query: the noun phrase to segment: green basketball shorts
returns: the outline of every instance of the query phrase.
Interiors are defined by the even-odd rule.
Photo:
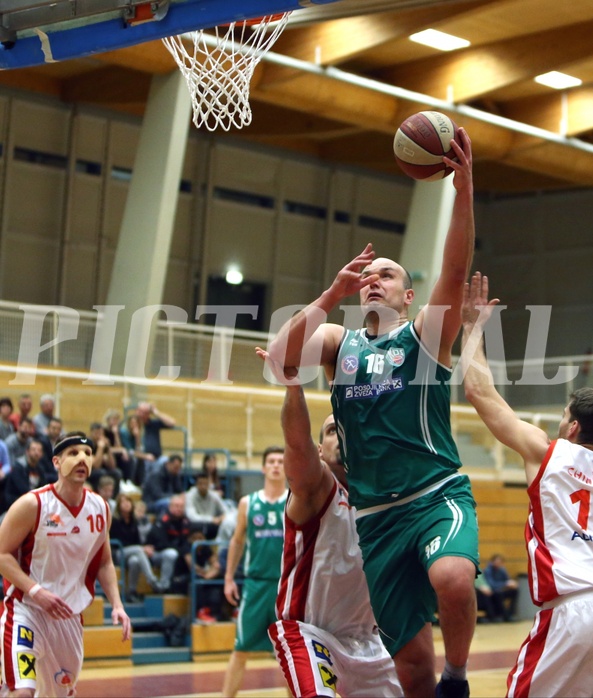
[[[268,627],[277,620],[275,610],[275,605],[278,587],[278,580],[271,580],[251,579],[247,578],[243,585],[242,593],[236,629],[235,650],[243,652],[253,652],[264,651],[273,652],[273,648],[268,635]]]
[[[460,476],[447,481],[441,488],[398,506],[393,506],[357,519],[357,526],[372,606],[384,644],[392,656],[413,638],[427,622],[432,622],[437,608],[437,598],[428,578],[428,570],[435,560],[449,556],[470,558],[478,570],[479,562],[477,520],[474,501],[468,476]]]

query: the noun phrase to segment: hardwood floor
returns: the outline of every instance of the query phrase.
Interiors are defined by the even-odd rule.
[[[189,696],[208,698],[219,697],[228,656],[211,658],[204,661],[175,664],[158,664],[128,667],[84,668],[76,693],[79,698],[184,698]],[[506,677],[515,660],[519,648],[531,627],[531,621],[521,621],[516,623],[480,624],[476,628],[469,665],[469,678],[472,698],[503,698],[506,691]],[[248,663],[240,697],[271,698],[284,698],[288,694],[283,686],[282,675],[275,661],[271,659],[253,659]],[[443,646],[440,630],[435,627],[434,634],[439,672],[443,663]]]

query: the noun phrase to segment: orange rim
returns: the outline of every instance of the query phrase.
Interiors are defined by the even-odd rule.
[[[278,14],[273,14],[246,20],[241,21],[237,21],[237,24],[243,24],[246,26],[255,26],[259,24],[264,20],[270,23],[278,21],[282,19],[286,13],[276,13]],[[223,27],[227,27],[230,26],[230,23],[219,25]]]

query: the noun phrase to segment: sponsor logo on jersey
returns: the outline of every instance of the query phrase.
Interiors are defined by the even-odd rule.
[[[327,666],[318,662],[318,669],[322,680],[323,686],[332,689],[335,693],[337,681],[337,678],[334,672]]]
[[[19,652],[17,655],[19,678],[25,679],[36,680],[36,675],[35,664],[36,660],[35,656],[26,652]]]
[[[80,528],[78,526],[74,526],[71,532],[71,533],[75,534],[80,533]]]
[[[50,527],[55,527],[62,526],[64,525],[59,515],[57,514],[53,514],[45,521],[45,526]]]
[[[23,625],[19,625],[17,635],[17,644],[31,649],[34,645],[34,631],[27,627]]]
[[[400,377],[377,383],[355,385],[347,387],[345,391],[345,400],[372,398],[378,397],[382,394],[401,390],[404,388],[403,381]]]
[[[341,365],[341,369],[345,374],[350,375],[354,374],[358,370],[359,362],[357,357],[353,355],[348,355],[342,359]]]
[[[318,658],[326,660],[331,666],[334,663],[331,660],[331,655],[329,649],[321,643],[315,640],[312,640],[312,646],[315,654]]]
[[[387,351],[386,356],[387,360],[392,366],[396,367],[400,367],[404,363],[405,357],[405,350],[402,348],[392,348]]]
[[[581,533],[577,531],[574,531],[573,536],[572,534],[571,540],[578,538],[584,541],[589,542],[593,542],[593,536],[585,533]]]
[[[61,667],[60,671],[54,674],[54,680],[57,685],[62,686],[69,686],[73,684],[72,672],[69,671]]]
[[[568,467],[568,474],[572,477],[589,485],[593,484],[593,480],[590,476],[585,473],[574,467]]]
[[[257,514],[252,517],[253,524],[256,526],[263,526],[265,522],[265,517],[261,514]]]

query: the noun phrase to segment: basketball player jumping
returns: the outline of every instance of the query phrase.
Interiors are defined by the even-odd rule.
[[[451,140],[456,160],[443,159],[452,169],[456,193],[449,230],[445,239],[440,273],[427,304],[412,322],[407,316],[414,294],[408,272],[393,260],[376,257],[370,244],[338,273],[330,287],[283,326],[269,346],[270,357],[285,367],[322,365],[332,388],[332,405],[352,503],[357,511],[357,527],[373,609],[385,645],[393,657],[406,697],[467,698],[470,693],[465,671],[476,620],[475,578],[478,561],[477,522],[469,478],[459,472],[461,462],[451,433],[449,380],[451,375],[452,347],[461,326],[460,308],[474,248],[473,190],[471,141],[463,128],[458,129],[463,147]],[[354,331],[326,321],[327,314],[354,293],[359,293],[367,327]],[[437,608],[445,647],[445,667],[438,687],[431,621]]]
[[[2,683],[12,696],[33,697],[73,696],[83,661],[83,632],[81,614],[93,599],[96,578],[100,582],[112,607],[112,623],[122,625],[122,641],[130,638],[130,621],[122,605],[109,541],[110,511],[106,501],[84,487],[91,470],[92,444],[83,432],[70,432],[57,442],[53,451],[53,462],[58,472],[58,482],[24,494],[9,509],[0,528],[0,573],[4,579],[5,606],[0,625],[2,644]]]
[[[560,421],[557,439],[551,441],[543,430],[518,418],[493,385],[493,378],[487,363],[482,342],[483,328],[499,299],[488,301],[488,279],[477,272],[466,287],[463,309],[463,353],[466,395],[494,437],[523,457],[530,503],[526,532],[530,589],[533,602],[542,608],[536,615],[532,630],[520,649],[517,661],[507,678],[508,698],[593,696],[593,667],[590,660],[590,640],[593,627],[593,549],[591,529],[590,504],[593,492],[593,388],[581,388],[572,394]]]

